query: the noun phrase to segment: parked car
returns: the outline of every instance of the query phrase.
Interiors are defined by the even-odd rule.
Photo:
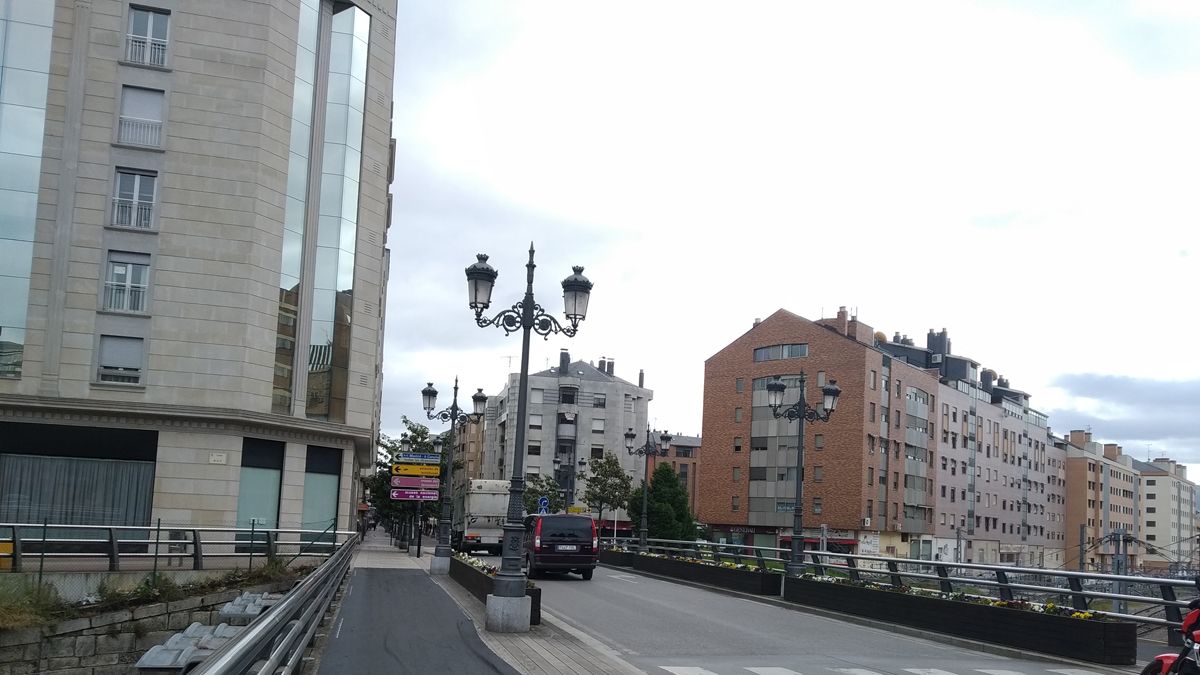
[[[524,563],[531,578],[545,571],[578,572],[586,581],[591,579],[598,562],[599,545],[597,528],[594,519],[588,515],[565,514],[538,514],[527,516],[524,521],[525,529],[525,544]]]

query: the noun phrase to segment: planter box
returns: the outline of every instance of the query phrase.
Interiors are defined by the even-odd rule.
[[[789,577],[784,584],[784,599],[791,602],[972,639],[1102,664],[1131,665],[1136,663],[1137,641],[1135,623],[1075,619],[1063,616],[871,589],[844,584],[814,581]]]
[[[622,552],[602,549],[599,553],[599,563],[622,567],[632,567],[634,558],[637,554],[633,552],[627,551]]]
[[[455,558],[451,558],[449,572],[450,577],[479,600],[486,603],[486,596],[492,592],[494,578]],[[526,587],[526,593],[531,599],[531,608],[530,621],[531,625],[540,625],[540,606],[541,588],[535,587]]]
[[[642,571],[748,593],[763,595],[780,595],[782,574],[767,572],[731,569],[661,557],[633,554],[633,568]]]

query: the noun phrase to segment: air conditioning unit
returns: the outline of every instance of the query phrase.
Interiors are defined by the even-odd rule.
[[[862,519],[861,524],[862,527],[869,527],[871,524],[871,518],[867,517],[866,517]]]

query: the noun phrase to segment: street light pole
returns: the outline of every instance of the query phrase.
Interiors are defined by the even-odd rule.
[[[672,436],[664,432],[660,435],[659,444],[655,446],[651,437],[651,429],[647,427],[645,444],[636,448],[632,447],[637,436],[630,427],[624,435],[627,452],[631,455],[639,455],[645,458],[644,483],[642,491],[642,501],[641,520],[639,538],[639,551],[643,552],[647,550],[648,529],[647,508],[647,497],[650,483],[649,460],[650,456],[667,456]]]
[[[500,327],[507,335],[520,330],[522,334],[522,345],[514,455],[506,521],[503,527],[503,543],[501,567],[494,579],[492,593],[487,597],[486,629],[501,632],[527,632],[529,628],[529,605],[525,593],[525,576],[521,569],[524,529],[521,521],[524,489],[523,463],[527,420],[529,365],[531,332],[535,332],[547,339],[552,334],[561,333],[571,338],[576,334],[579,323],[585,319],[592,284],[582,273],[584,267],[576,266],[572,275],[563,280],[564,313],[571,326],[563,326],[535,302],[533,291],[534,264],[534,248],[531,241],[527,265],[526,291],[522,300],[489,319],[482,314],[491,305],[491,295],[498,272],[487,263],[488,255],[478,253],[477,261],[466,269],[469,295],[469,307],[474,311],[478,327]]]
[[[444,463],[440,484],[441,489],[438,540],[430,567],[430,574],[448,574],[451,554],[450,537],[452,510],[451,494],[452,486],[451,473],[453,469],[453,456],[456,443],[455,428],[482,420],[487,398],[481,388],[472,396],[473,412],[469,414],[459,409],[457,402],[458,386],[458,377],[454,382],[452,403],[450,407],[437,413],[432,412],[436,405],[437,392],[431,381],[422,392],[422,403],[428,419],[441,421],[452,425],[443,437],[435,438],[435,451],[440,454],[445,446],[449,447],[448,453],[442,456],[450,458]]]
[[[827,422],[834,410],[841,390],[836,385],[836,380],[831,380],[822,388],[823,404],[821,408],[814,408],[807,405],[805,392],[806,376],[802,370],[798,379],[799,401],[781,411],[786,385],[779,375],[767,384],[768,404],[775,418],[783,418],[799,422],[798,450],[796,472],[796,482],[795,501],[793,511],[793,531],[791,539],[791,554],[785,568],[786,574],[792,576],[803,574],[805,566],[802,561],[803,541],[803,521],[802,486],[804,475],[804,461],[805,421],[814,422],[818,421]]]

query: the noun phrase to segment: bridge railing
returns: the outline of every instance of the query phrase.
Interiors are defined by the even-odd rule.
[[[1178,627],[1182,619],[1182,608],[1200,592],[1200,577],[1192,579],[1108,574],[1055,569],[912,559],[811,550],[805,550],[800,564],[806,573],[858,582],[870,581],[895,588],[917,586],[949,594],[961,593],[1003,600],[1024,600],[1032,602],[1060,601],[1079,611],[1088,611],[1095,600],[1113,600],[1113,609],[1103,609],[1104,614],[1151,626]],[[727,561],[748,566],[766,573],[784,573],[791,549],[700,541],[648,539],[646,552],[687,556],[719,563]],[[1124,609],[1130,603],[1163,607],[1163,616],[1152,616]],[[604,541],[607,546],[638,550],[636,537]],[[1178,641],[1177,631],[1167,630],[1172,645]]]

